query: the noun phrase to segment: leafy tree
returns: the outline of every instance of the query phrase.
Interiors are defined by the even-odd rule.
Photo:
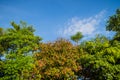
[[[85,53],[94,54],[98,51],[100,51],[111,44],[108,43],[110,42],[105,36],[101,35],[99,35],[99,34],[95,36],[97,37],[89,41],[86,41],[82,42],[80,46],[83,48],[84,52]]]
[[[40,52],[36,54],[35,53],[36,62],[36,66],[38,74],[42,75],[41,76],[41,79],[48,80],[46,79],[50,80],[48,79],[59,80],[67,80],[71,79],[69,80],[77,79],[77,73],[81,68],[82,67],[78,65],[77,61],[80,57],[80,54],[77,48],[78,47],[73,46],[70,42],[64,39],[60,39],[54,42],[44,43],[40,44]]]
[[[118,80],[120,79],[119,74],[120,76],[120,62],[119,64],[120,56],[120,49],[119,51],[120,45],[119,45],[120,43],[115,41],[114,44],[115,45],[111,45],[108,40],[105,39],[107,38],[101,37],[103,38],[99,37],[98,37],[93,40],[95,41],[87,41],[85,44],[85,49],[84,47],[85,53],[86,54],[81,55],[80,59],[79,61],[81,66],[82,66],[81,77],[82,75],[84,79],[89,78],[91,80],[97,80],[95,79],[102,80]]]
[[[78,45],[79,40],[83,37],[83,36],[81,32],[77,32],[75,35],[71,36],[71,40],[75,41]]]
[[[14,28],[9,28],[7,34],[2,37],[0,37],[0,43],[4,48],[4,50],[8,53],[11,51],[15,53],[26,53],[30,51],[34,51],[37,46],[38,45],[40,40],[41,40],[41,38],[37,36],[34,36],[34,32],[33,34],[34,28],[33,30],[32,26],[27,26],[25,22],[24,25],[21,21],[20,25],[15,24],[17,23],[12,22],[11,24],[13,27]]]
[[[116,12],[117,13],[111,16],[110,17],[107,23],[106,30],[111,31],[117,32],[116,33],[116,35],[114,37],[115,40],[119,40],[120,42],[120,9],[117,9]]]
[[[31,27],[33,26],[26,26],[28,25],[24,22],[20,22],[20,24],[19,25],[14,22],[11,22],[11,25],[14,27],[12,28],[7,29],[7,30],[6,34],[0,37],[0,44],[3,48],[4,50],[4,54],[5,60],[1,62],[3,62],[4,63],[0,63],[0,65],[3,65],[0,68],[3,69],[2,72],[3,76],[0,77],[0,79],[6,80],[13,79],[11,80],[15,79],[19,80],[24,79],[30,79],[32,77],[31,72],[32,74],[32,70],[34,67],[34,59],[32,57],[33,53],[37,50],[38,46],[38,45],[40,42],[41,38],[37,36],[35,36],[33,32],[36,31]]]

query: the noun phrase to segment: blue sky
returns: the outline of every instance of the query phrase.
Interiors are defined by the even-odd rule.
[[[116,9],[119,8],[120,8],[120,0],[0,0],[0,27],[6,28],[11,27],[10,24],[11,21],[15,21],[17,23],[22,20],[23,21],[27,22],[28,24],[33,25],[36,30],[35,34],[41,36],[43,39],[43,41],[51,41],[55,40],[60,37],[63,37],[68,38],[72,35],[79,31],[82,32],[85,37],[83,38],[86,39],[91,38],[97,34],[102,34],[106,35],[110,37],[111,35],[111,33],[105,31],[105,28],[106,22],[111,15],[115,14]]]

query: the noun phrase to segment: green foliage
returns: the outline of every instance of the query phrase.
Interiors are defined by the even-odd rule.
[[[84,51],[90,54],[94,54],[98,51],[100,51],[105,48],[109,46],[110,44],[109,45],[109,40],[104,36],[100,35],[96,35],[96,38],[90,41],[86,41],[80,44],[82,45],[80,45],[84,50]]]
[[[71,40],[75,41],[78,45],[78,42],[83,36],[81,32],[77,32],[75,35],[71,36]]]
[[[81,76],[84,76],[84,78],[90,78],[91,80],[93,79],[97,80],[95,79],[102,80],[119,80],[120,78],[119,79],[120,71],[120,61],[119,63],[120,57],[120,49],[119,51],[120,47],[119,42],[115,42],[115,45],[110,45],[109,41],[105,39],[104,41],[103,38],[99,37],[101,38],[98,37],[94,39],[96,41],[93,41],[89,42],[91,41],[86,42],[84,49],[86,53],[82,55],[79,61],[81,66],[82,66],[83,69],[82,70]]]
[[[112,16],[111,15],[107,23],[106,30],[111,31],[120,32],[120,9],[117,9],[116,12],[116,14]]]
[[[111,31],[117,32],[116,33],[115,37],[114,35],[114,40],[116,40],[120,41],[120,9],[117,9],[116,12],[116,14],[111,16],[110,17],[107,23],[106,30]]]
[[[33,62],[33,58],[30,56],[17,55],[13,53],[14,54],[11,54],[7,55],[7,57],[4,63],[5,63],[4,66],[3,70],[4,68],[4,77],[3,77],[0,79],[7,80],[5,79],[9,80],[7,79],[13,79],[11,80],[16,79],[20,80],[23,79],[30,79],[30,78],[32,75],[31,76],[33,65],[34,67]],[[14,58],[16,59],[13,59]]]
[[[20,25],[22,26],[17,25],[16,23],[12,22],[11,25],[15,28],[9,28],[7,32],[4,36],[0,37],[0,43],[6,52],[10,52],[11,51],[15,53],[26,53],[30,51],[34,51],[35,48],[37,48],[37,44],[38,46],[40,39],[41,41],[41,38],[37,36],[34,36],[32,27],[31,26],[27,26],[25,23],[23,26],[22,22]]]
[[[41,39],[40,37],[34,35],[34,28],[33,30],[32,26],[26,26],[28,25],[24,22],[20,22],[20,24],[19,25],[14,22],[11,22],[11,26],[12,24],[13,28],[8,28],[7,31],[4,35],[1,35],[0,40],[0,44],[1,50],[0,48],[1,52],[0,53],[4,53],[3,54],[2,56],[6,59],[4,60],[0,59],[0,72],[1,70],[0,74],[0,76],[1,74],[0,79],[5,80],[11,80],[15,79],[16,80],[31,79],[33,75],[30,73],[33,73],[34,63],[33,65],[34,61],[34,58],[32,57],[34,52],[38,50],[37,49]],[[1,31],[2,33],[2,28]]]

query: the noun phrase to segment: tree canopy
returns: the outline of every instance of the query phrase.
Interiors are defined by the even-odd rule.
[[[0,28],[0,80],[80,80],[78,79],[87,80],[120,80],[120,9],[117,9],[116,14],[110,17],[108,21],[106,26],[106,30],[116,32],[116,34],[111,40],[105,36],[100,34],[95,36],[95,38],[85,41],[85,40],[78,44],[79,41],[83,36],[81,32],[77,32],[75,35],[71,36],[71,40],[75,41],[77,44],[77,46],[72,44],[72,42],[63,38],[58,39],[52,42],[41,42],[42,38],[39,36],[33,35],[35,30],[32,25],[26,25],[28,24],[22,21],[18,24],[14,22],[11,22],[12,28],[6,28],[8,29]]]

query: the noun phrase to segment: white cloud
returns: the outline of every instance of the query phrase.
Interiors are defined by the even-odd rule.
[[[65,26],[65,28],[60,30],[60,32],[59,30],[60,34],[64,35],[65,36],[69,36],[75,34],[77,32],[83,32],[81,33],[85,36],[90,36],[100,31],[98,31],[98,26],[99,26],[102,20],[103,16],[104,15],[106,11],[104,10],[102,11],[96,15],[93,16],[88,18],[83,19],[79,19],[79,17],[73,17],[70,21],[69,20]]]

